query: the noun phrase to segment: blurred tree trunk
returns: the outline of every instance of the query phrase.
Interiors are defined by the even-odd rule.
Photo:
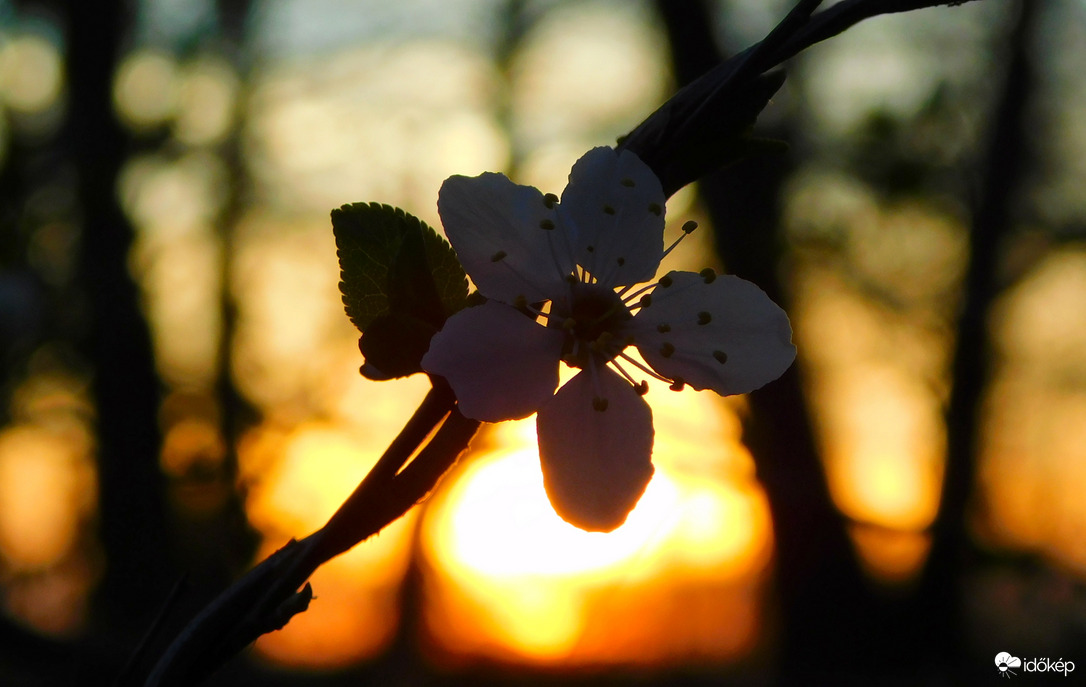
[[[1026,46],[1038,3],[1022,3],[1011,45],[1005,82],[996,106],[988,147],[978,174],[979,186],[971,231],[972,240],[952,369],[952,390],[946,414],[948,433],[947,469],[940,512],[933,529],[933,547],[919,584],[895,597],[873,593],[858,567],[842,518],[832,504],[812,434],[799,370],[795,367],[779,380],[750,395],[751,417],[744,430],[771,503],[777,547],[776,569],[781,629],[779,665],[785,683],[807,684],[825,677],[890,676],[945,679],[963,675],[965,655],[962,591],[971,546],[967,529],[967,509],[975,484],[980,411],[990,367],[987,325],[990,308],[999,290],[996,269],[999,248],[1010,227],[1012,205],[1021,182],[1026,155],[1025,114],[1031,88]],[[781,184],[793,167],[788,156],[753,158],[704,178],[699,188],[717,232],[717,242],[729,271],[759,284],[774,300],[788,307],[777,273]],[[667,22],[679,83],[686,83],[720,60],[711,36],[712,17],[701,0],[657,3]],[[768,133],[788,139],[784,131]]]
[[[744,439],[755,457],[758,475],[767,493],[773,518],[776,553],[776,585],[779,620],[779,669],[784,683],[817,683],[820,676],[874,672],[889,666],[880,660],[879,607],[862,575],[846,531],[844,519],[833,504],[813,432],[799,363],[779,379],[748,396],[751,413],[744,426]],[[698,189],[715,228],[717,245],[728,271],[757,284],[777,303],[788,309],[788,298],[777,271],[780,260],[780,213],[782,184],[795,165],[790,154],[754,157],[702,178]],[[667,27],[679,86],[686,84],[724,59],[712,33],[713,17],[703,0],[657,2]],[[770,131],[768,135],[789,139],[788,131]]]
[[[967,575],[976,558],[968,527],[972,498],[977,482],[977,465],[982,424],[982,406],[992,370],[992,356],[988,328],[992,304],[1002,289],[997,267],[1005,240],[1013,226],[1015,205],[1030,161],[1027,133],[1027,114],[1034,88],[1029,47],[1041,2],[1015,2],[1017,12],[1011,11],[1013,22],[1005,49],[1007,64],[1000,91],[996,94],[986,147],[975,172],[977,183],[970,230],[970,251],[963,287],[951,373],[952,387],[946,410],[947,454],[940,510],[934,524],[932,548],[919,585],[918,625],[924,629],[924,654],[937,658],[941,665],[961,670],[964,676],[971,666],[962,665],[965,652],[963,593]]]
[[[92,390],[97,423],[100,536],[105,553],[105,570],[99,593],[106,619],[128,630],[139,629],[153,614],[171,586],[170,543],[162,477],[158,463],[161,439],[157,416],[160,392],[148,325],[140,309],[138,290],[128,269],[128,255],[134,232],[119,205],[115,184],[127,151],[127,138],[113,114],[111,95],[113,73],[128,23],[127,3],[117,0],[60,3],[58,10],[68,29],[67,76],[71,98],[65,133],[77,171],[80,237],[79,268],[86,299],[87,317],[83,351],[93,370]]]

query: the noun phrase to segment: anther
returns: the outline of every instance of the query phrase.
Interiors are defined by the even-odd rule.
[[[594,245],[587,245],[586,247],[586,251],[590,253],[593,252],[594,252]]]
[[[711,322],[711,313],[704,311],[700,311],[697,316],[697,321],[698,325],[705,325]]]
[[[616,213],[615,208],[609,205],[604,205],[602,209],[605,214],[610,215],[615,215]]]
[[[722,365],[726,363],[728,358],[727,354],[719,350],[715,350],[712,355],[716,359],[718,363],[722,364]]]
[[[639,303],[639,307],[643,308],[647,308],[652,304],[652,299],[650,294],[646,294],[640,299]]]
[[[631,188],[635,186],[635,183],[633,179],[626,177],[628,178],[623,178],[620,182],[622,186]]]
[[[676,376],[673,381],[669,388],[674,391],[682,391],[685,385],[685,381],[682,377]]]
[[[670,358],[674,353],[676,349],[674,345],[669,342],[664,342],[661,347],[659,351],[661,355],[665,358]]]
[[[705,284],[710,284],[716,279],[716,275],[715,271],[711,268],[706,268],[698,272],[703,279]]]
[[[673,283],[673,279],[670,275],[666,275],[658,281],[659,285],[665,288],[670,287]]]
[[[618,257],[617,259],[617,263],[620,267],[624,265],[625,261],[624,257]]]
[[[553,221],[549,219],[544,219],[540,221],[539,226],[541,229],[549,231],[555,229],[555,225]]]
[[[608,405],[608,401],[606,398],[598,397],[599,396],[593,398],[592,402],[592,406],[594,410],[599,412],[603,412],[607,409]]]
[[[637,394],[643,396],[647,394],[649,390],[648,382],[646,380],[642,380],[641,382],[634,387]]]
[[[667,333],[671,331],[671,326],[665,323],[660,323],[662,324],[658,324],[656,328],[659,333],[663,334]]]
[[[686,234],[690,234],[699,227],[696,221],[691,220],[684,223],[682,227],[682,231]]]
[[[543,196],[543,202],[545,207],[549,209],[553,209],[555,205],[559,202],[558,196],[552,193],[548,193]]]
[[[653,214],[657,216],[661,216],[663,211],[662,206],[657,203],[650,203],[648,207],[648,211]]]
[[[496,263],[506,257],[507,253],[504,251],[498,251],[491,256],[491,261]]]

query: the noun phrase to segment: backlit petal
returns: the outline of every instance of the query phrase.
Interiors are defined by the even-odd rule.
[[[755,284],[731,275],[722,275],[710,280],[700,274],[688,272],[670,272],[651,293],[651,306],[642,309],[628,326],[644,359],[660,374],[673,379],[680,378],[695,389],[711,389],[723,395],[747,393],[779,377],[795,359],[795,348],[791,342],[791,328],[786,314]]]
[[[652,414],[647,403],[628,383],[606,366],[594,370],[584,370],[564,385],[553,398],[538,412],[537,429],[544,482],[548,496],[558,515],[575,526],[592,531],[611,531],[622,524],[643,493],[653,473],[651,458],[653,439]],[[606,409],[598,410],[599,402],[593,403],[597,396],[606,400]],[[593,373],[598,383],[593,384]]]
[[[446,378],[456,394],[461,412],[471,419],[494,422],[527,417],[550,399],[558,382],[558,366],[563,340],[563,332],[541,326],[512,307],[489,300],[482,305],[465,309],[453,315],[431,341],[430,348],[421,361],[423,369]]]
[[[485,296],[511,304],[521,295],[529,302],[545,300],[562,291],[562,279],[572,272],[574,265],[564,228],[555,207],[548,208],[540,191],[532,187],[515,184],[502,174],[485,173],[477,177],[452,176],[444,182],[439,192],[438,209],[447,236],[465,270]]]
[[[663,251],[664,208],[666,199],[656,176],[637,156],[627,150],[617,154],[612,148],[598,147],[585,154],[574,166],[561,199],[560,212],[572,226],[575,238],[574,254],[578,262],[607,287],[622,286],[651,280],[656,273]]]

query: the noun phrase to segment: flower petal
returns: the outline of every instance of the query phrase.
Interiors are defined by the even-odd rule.
[[[611,531],[622,524],[641,496],[653,474],[651,455],[654,435],[651,410],[643,398],[623,379],[606,367],[584,370],[564,385],[549,403],[538,412],[537,429],[544,483],[549,499],[559,516],[579,528],[594,531]],[[594,402],[597,395],[608,402],[602,412]]]
[[[663,254],[664,207],[666,199],[659,181],[648,166],[632,153],[624,150],[620,154],[611,148],[599,147],[591,150],[579,159],[571,171],[568,184],[563,193],[559,210],[573,226],[576,261],[607,287],[622,286],[652,280]]]
[[[681,379],[696,389],[711,389],[722,395],[747,393],[779,377],[795,359],[795,348],[791,342],[791,328],[786,314],[755,284],[731,275],[723,275],[710,278],[691,272],[670,272],[651,293],[651,305],[641,309],[628,326],[644,359],[659,373],[672,379]]]
[[[456,394],[461,412],[469,418],[490,422],[523,418],[536,411],[551,398],[558,381],[558,363],[564,337],[562,332],[541,326],[513,308],[494,301],[462,310],[452,316],[435,336],[421,362],[423,369],[446,378]]]
[[[511,304],[520,296],[531,302],[549,299],[563,288],[562,280],[574,270],[572,254],[562,221],[554,207],[547,207],[543,194],[535,187],[516,185],[502,174],[485,173],[476,177],[452,176],[443,183],[439,193],[438,208],[445,232],[466,271],[484,296]]]

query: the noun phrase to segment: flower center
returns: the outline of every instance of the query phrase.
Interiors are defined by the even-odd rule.
[[[553,303],[557,317],[551,317],[551,322],[569,331],[563,351],[563,359],[572,366],[584,368],[594,354],[598,355],[598,362],[605,363],[613,359],[625,346],[619,336],[622,326],[633,317],[623,299],[611,289],[595,283],[572,283],[569,301],[564,303]]]

